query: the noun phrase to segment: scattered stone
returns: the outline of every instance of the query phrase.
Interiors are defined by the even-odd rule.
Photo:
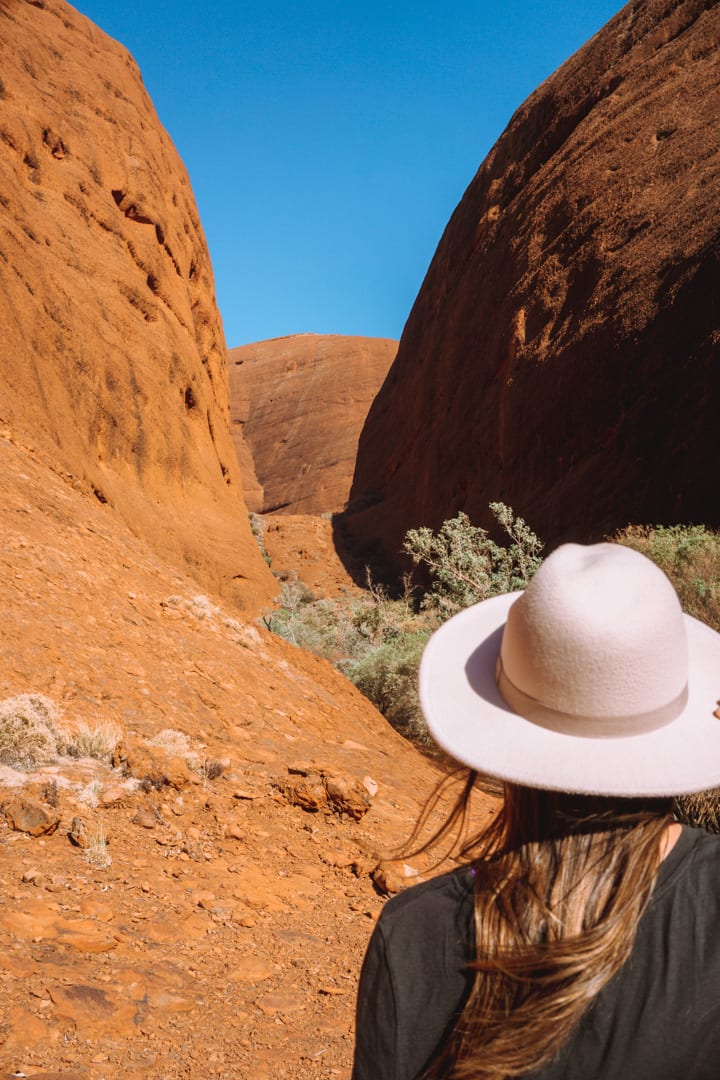
[[[128,739],[118,744],[113,753],[112,763],[116,767],[122,768],[125,774],[143,782],[149,787],[159,790],[166,786],[179,790],[190,782],[191,776],[188,766],[182,758],[170,754],[162,748],[153,746],[136,739]]]
[[[371,794],[364,784],[354,779],[343,776],[336,775],[324,777],[324,784],[327,794],[328,802],[336,813],[349,816],[355,820],[360,820],[368,811],[372,803]]]
[[[126,803],[128,795],[127,789],[120,785],[112,785],[102,790],[99,798],[100,802],[103,807],[119,806]]]
[[[372,804],[372,795],[365,783],[330,770],[302,765],[295,765],[288,768],[290,779],[278,786],[290,803],[311,812],[316,812],[323,809],[329,809],[341,816],[346,815],[359,821],[367,812]]]
[[[374,798],[379,788],[378,784],[371,776],[364,776],[362,783],[372,798]]]
[[[22,798],[16,798],[2,806],[8,826],[15,831],[26,833],[32,836],[50,835],[56,831],[61,818],[53,808]]]
[[[406,889],[411,882],[402,865],[394,862],[386,862],[382,861],[371,871],[371,877],[375,885],[382,894],[397,894]]]
[[[21,1053],[28,1047],[34,1044],[39,1044],[45,1046],[52,1045],[57,1041],[57,1037],[43,1020],[34,1013],[21,1006],[14,1006],[10,1010],[6,1032],[6,1036],[3,1040],[2,1048],[4,1055]],[[6,1073],[5,1076],[12,1076],[12,1073]]]
[[[235,788],[232,793],[232,798],[240,800],[244,800],[251,801],[263,797],[261,793],[244,788]]]
[[[304,776],[288,781],[283,789],[289,802],[309,812],[316,812],[327,807],[328,797],[322,778],[317,774],[311,774],[308,776]]]
[[[87,828],[85,823],[81,818],[76,816],[72,820],[70,829],[68,832],[68,836],[71,842],[76,846],[86,850],[89,845],[89,838]]]
[[[224,826],[223,833],[225,838],[241,841],[246,840],[245,831],[238,823],[229,823]]]
[[[166,990],[157,989],[148,994],[147,1001],[151,1008],[173,1013],[184,1013],[192,1011],[196,1006],[196,1001],[186,996],[173,993]]]
[[[158,823],[157,816],[152,812],[146,809],[140,808],[136,813],[132,819],[133,823],[147,829],[154,829]]]
[[[70,1019],[77,1029],[79,1035],[96,1036],[100,1033],[112,1034],[116,1038],[133,1036],[137,1009],[135,1003],[114,997],[104,988],[84,984],[66,985],[54,984],[47,987],[53,1003],[61,1015]]]
[[[216,901],[216,894],[210,891],[199,891],[193,894],[193,899],[196,905],[204,909],[209,909]]]
[[[242,961],[239,967],[228,973],[228,978],[235,982],[254,983],[261,982],[275,974],[275,966],[270,962],[257,957],[245,957]]]
[[[272,1015],[278,1013],[284,1014],[302,1011],[306,1006],[306,1000],[281,992],[271,992],[258,999],[257,1004],[261,1011],[267,1015]]]

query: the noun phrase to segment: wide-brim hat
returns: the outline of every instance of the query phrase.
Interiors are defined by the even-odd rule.
[[[526,786],[580,793],[637,797],[685,794],[720,785],[720,635],[697,619],[683,614],[676,594],[665,574],[646,557],[619,544],[563,545],[546,559],[525,591],[493,597],[460,612],[439,628],[428,642],[420,665],[420,700],[430,734],[453,758],[485,774]]]

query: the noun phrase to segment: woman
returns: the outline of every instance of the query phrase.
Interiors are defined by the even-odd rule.
[[[386,904],[368,949],[359,986],[354,1080],[533,1077],[541,1080],[713,1080],[720,1076],[720,838],[680,825],[672,819],[672,798],[720,783],[720,635],[681,611],[675,592],[663,573],[642,555],[617,545],[561,546],[546,560],[525,592],[494,598],[461,612],[437,631],[426,648],[420,672],[420,696],[429,729],[439,744],[470,771],[463,791],[439,837],[446,836],[465,816],[478,771],[504,781],[504,807],[489,828],[460,846],[461,867],[407,891]]]

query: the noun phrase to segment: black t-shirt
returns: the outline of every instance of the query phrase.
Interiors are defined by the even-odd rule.
[[[640,921],[634,946],[628,961],[604,988],[557,1056],[540,1070],[526,1075],[533,1080],[720,1080],[720,837],[684,827],[676,844],[662,864],[649,906]],[[472,986],[472,975],[465,966],[474,956],[472,877],[467,867],[411,888],[387,903],[376,926],[364,962],[358,995],[355,1057],[352,1080],[416,1080],[454,1024]]]

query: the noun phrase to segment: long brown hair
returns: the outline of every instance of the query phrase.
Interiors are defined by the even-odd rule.
[[[639,920],[649,901],[661,859],[661,845],[672,816],[672,800],[621,799],[569,794],[505,785],[503,807],[486,828],[467,839],[470,800],[478,777],[471,771],[463,778],[463,788],[442,826],[420,850],[455,835],[455,852],[473,868],[476,948],[474,985],[457,1024],[423,1078],[502,1080],[538,1069],[556,1054],[601,989],[626,960],[633,946]],[[437,792],[420,824],[426,823],[438,800]]]

